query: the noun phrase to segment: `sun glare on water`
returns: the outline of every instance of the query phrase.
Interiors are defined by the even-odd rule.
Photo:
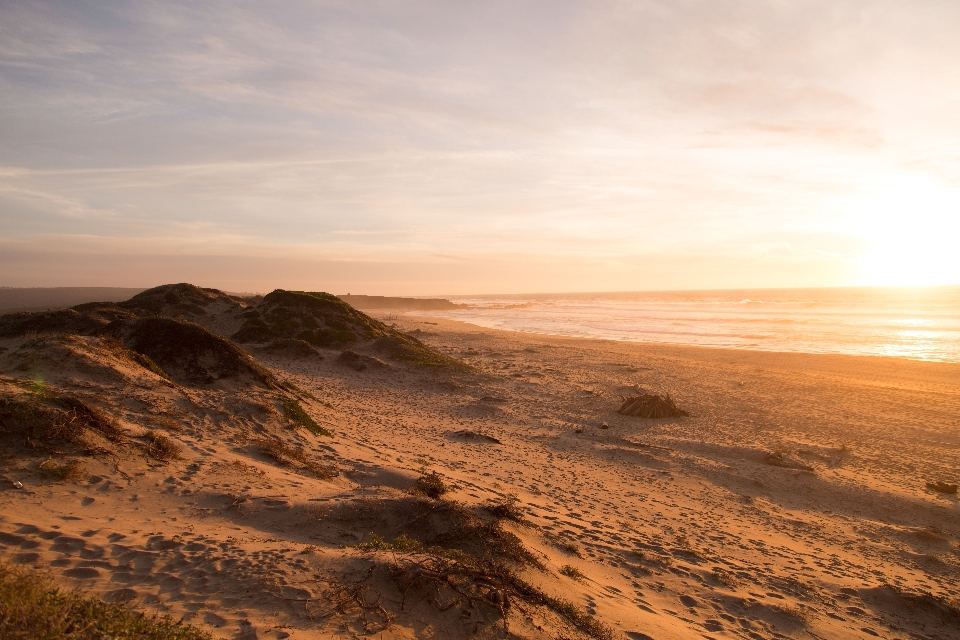
[[[867,242],[868,250],[861,256],[860,263],[863,285],[916,286],[950,284],[960,282],[960,189],[948,188],[919,179],[894,181],[879,188],[864,206],[859,226],[855,233]]]

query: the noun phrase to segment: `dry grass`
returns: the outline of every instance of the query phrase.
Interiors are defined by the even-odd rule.
[[[731,588],[737,587],[741,582],[732,574],[722,569],[716,569],[711,574],[712,578],[719,583]]]
[[[505,619],[511,606],[543,606],[557,613],[582,632],[599,640],[615,638],[612,630],[568,601],[553,597],[519,577],[514,568],[528,566],[546,570],[541,561],[524,546],[518,537],[503,528],[500,519],[491,520],[484,509],[473,510],[454,501],[407,498],[378,504],[376,522],[401,521],[405,523],[389,542],[386,535],[372,533],[369,541],[357,546],[368,553],[392,553],[392,560],[386,568],[402,593],[409,598],[416,589],[430,595],[430,603],[447,602],[442,607],[459,606],[466,612],[481,606]]]
[[[0,423],[3,433],[17,437],[25,444],[33,448],[68,444],[84,446],[88,444],[88,434],[93,432],[111,441],[118,442],[124,439],[124,432],[115,419],[102,410],[75,396],[51,392],[45,389],[40,389],[31,394],[8,395],[0,398]]]
[[[161,415],[159,416],[149,416],[149,421],[169,431],[179,433],[184,431],[184,426],[169,416],[165,415]]]
[[[558,570],[560,574],[571,578],[579,582],[586,578],[585,574],[576,568],[570,565],[565,565]]]
[[[207,640],[212,637],[207,633],[166,616],[148,617],[123,604],[111,604],[95,598],[88,598],[77,592],[63,590],[53,583],[52,579],[23,567],[12,568],[0,564],[0,638],[7,640],[28,640],[62,638],[73,640],[102,640],[106,638],[135,638],[139,640]]]
[[[313,521],[319,521],[328,518],[331,514],[333,510],[330,505],[325,505],[311,504],[304,507],[304,515],[309,519]]]
[[[72,461],[61,464],[57,464],[51,459],[47,459],[38,466],[42,476],[46,478],[56,479],[62,482],[79,482],[85,479],[87,475],[83,464],[76,461]]]
[[[168,461],[181,458],[182,452],[182,446],[167,436],[151,430],[146,433],[144,437],[147,439],[146,452],[150,457],[160,461]]]
[[[335,469],[323,466],[308,456],[302,447],[292,447],[277,438],[265,438],[254,442],[260,452],[283,466],[288,466],[308,471],[320,479],[331,479],[339,475]]]
[[[780,614],[793,619],[799,622],[806,622],[810,616],[805,610],[798,605],[794,604],[786,604],[782,605],[777,605],[773,608],[778,611]]]

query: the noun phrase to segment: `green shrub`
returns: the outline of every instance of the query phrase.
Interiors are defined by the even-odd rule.
[[[134,610],[126,604],[108,603],[96,598],[88,598],[75,591],[64,591],[57,587],[49,577],[36,573],[25,567],[11,568],[0,564],[0,638],[7,640],[26,640],[64,638],[72,640],[102,640],[106,638],[148,640],[211,640],[212,635],[166,616],[147,616]]]
[[[419,553],[423,552],[423,545],[418,541],[410,538],[403,534],[396,537],[392,542],[387,542],[384,538],[374,533],[370,533],[370,542],[361,543],[355,547],[363,551],[392,551],[400,553]]]
[[[132,359],[138,364],[157,375],[167,380],[171,380],[171,377],[158,365],[150,358],[147,356],[131,350]]]
[[[581,581],[587,576],[576,568],[570,565],[565,565],[559,570],[560,574],[561,574],[571,578],[577,581]]]
[[[282,401],[285,415],[288,420],[296,426],[305,428],[315,435],[331,437],[332,433],[315,422],[302,408],[297,401],[289,397],[283,397]]]
[[[451,489],[435,471],[430,473],[421,475],[416,481],[412,490],[416,494],[422,495],[436,500],[441,498],[444,494],[448,493]]]

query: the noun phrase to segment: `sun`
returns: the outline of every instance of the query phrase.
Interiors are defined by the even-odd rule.
[[[947,187],[928,179],[914,178],[892,180],[875,190],[864,203],[856,234],[862,238],[866,247],[858,262],[862,284],[893,286],[921,286],[960,283],[960,189]]]

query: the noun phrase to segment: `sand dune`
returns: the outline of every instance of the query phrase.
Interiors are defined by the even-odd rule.
[[[927,489],[926,482],[957,483],[960,464],[960,366],[898,360],[670,347],[511,334],[444,320],[403,317],[392,330],[441,357],[441,367],[387,357],[374,336],[345,345],[309,344],[310,352],[266,342],[243,345],[269,378],[164,376],[139,362],[130,345],[99,330],[80,334],[7,332],[0,340],[0,410],[5,430],[0,491],[0,559],[49,569],[88,592],[173,614],[225,638],[341,637],[410,638],[703,638],[960,638],[960,505],[956,496]],[[112,440],[89,424],[61,444],[25,443],[16,408],[34,402],[53,408],[58,397],[88,404],[114,419],[121,435]],[[650,420],[616,414],[623,398],[639,391],[668,394],[691,416]],[[249,302],[216,300],[209,313],[187,308],[187,319],[225,336],[240,330]],[[452,490],[437,500],[412,490],[433,476]],[[345,347],[384,366],[346,367],[339,356]],[[292,401],[318,429],[298,427]]]

